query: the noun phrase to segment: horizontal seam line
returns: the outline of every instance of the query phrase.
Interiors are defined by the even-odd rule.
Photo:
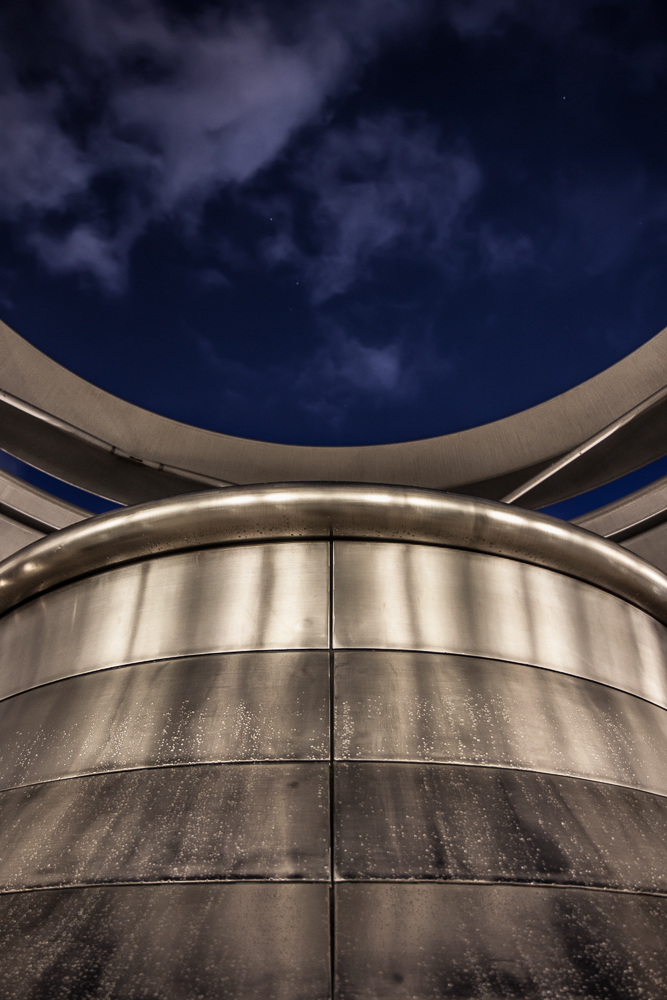
[[[475,659],[540,670],[560,676],[569,677],[576,680],[598,685],[612,691],[634,698],[663,711],[667,711],[667,706],[652,700],[645,696],[614,685],[608,682],[561,669],[523,661],[506,659],[486,654],[458,652],[430,649],[414,649],[403,647],[353,646],[338,647],[312,646],[310,647],[291,647],[225,650],[196,653],[183,653],[110,665],[65,675],[0,697],[0,705],[6,701],[58,683],[84,677],[137,666],[174,662],[179,660],[253,654],[260,655],[275,653],[328,653],[365,652],[388,653],[394,652],[423,654],[429,656],[458,657],[464,659]]]
[[[488,887],[568,891],[590,892],[628,896],[667,898],[667,892],[601,887],[572,884],[480,880],[455,880],[375,879],[348,879],[335,881],[334,886],[349,885],[404,885],[442,887],[450,885],[478,887]],[[5,896],[39,892],[68,891],[91,889],[125,888],[153,886],[249,884],[258,885],[320,885],[328,887],[331,883],[328,879],[307,879],[212,878],[204,879],[162,880],[150,881],[83,883],[77,884],[27,887],[19,889],[0,889],[0,894]]]
[[[661,798],[667,798],[667,791],[661,792],[607,779],[574,774],[561,771],[539,769],[523,766],[519,767],[508,764],[481,763],[468,761],[432,760],[401,758],[358,757],[354,758],[323,757],[306,759],[302,758],[251,760],[228,760],[190,761],[162,764],[144,765],[66,775],[0,788],[0,795],[16,790],[88,778],[101,778],[109,774],[139,773],[145,771],[173,770],[191,767],[267,766],[284,765],[328,765],[332,764],[353,765],[400,765],[414,767],[466,767],[496,771],[508,771],[557,777],[615,788],[622,788],[630,791]]]
[[[569,677],[575,680],[588,682],[639,700],[667,712],[667,703],[664,705],[658,702],[652,701],[647,697],[614,685],[608,682],[554,667],[523,661],[506,659],[488,654],[459,652],[431,649],[413,649],[405,647],[351,646],[340,647],[334,646],[333,650],[334,654],[348,652],[371,652],[384,653],[394,652],[422,654],[432,656],[460,657],[466,659],[475,659],[541,670],[555,675]]]
[[[44,885],[14,889],[6,888],[0,889],[0,896],[17,895],[25,893],[44,892],[63,890],[93,889],[100,888],[124,888],[151,886],[226,884],[283,885],[322,885],[328,888],[332,882],[328,876],[320,879],[300,879],[296,878],[288,879],[252,877],[246,878],[236,877],[226,878],[222,877],[179,879],[151,880],[75,883],[56,885]]]
[[[350,764],[398,764],[412,766],[457,767],[467,767],[490,770],[515,771],[527,774],[545,775],[596,784],[601,784],[607,787],[627,789],[631,791],[662,798],[667,798],[667,791],[662,793],[635,786],[600,778],[590,777],[558,771],[520,767],[504,764],[481,763],[464,761],[432,760],[418,760],[402,758],[334,758],[333,763]]]
[[[160,764],[139,765],[135,767],[119,767],[106,770],[85,772],[54,777],[0,788],[0,795],[15,790],[88,778],[100,778],[110,774],[139,773],[146,771],[176,770],[191,767],[265,766],[284,765],[324,765],[328,767],[331,762],[330,757],[320,758],[291,758],[248,760],[227,760],[189,761]]]
[[[126,668],[155,664],[170,663],[175,661],[238,655],[262,655],[274,653],[292,653],[315,654],[320,653],[328,655],[329,651],[329,646],[256,648],[212,651],[197,653],[182,653],[109,665],[64,675],[0,697],[0,705],[5,702],[40,689],[78,678],[102,674]]]
[[[375,885],[373,884],[393,885],[398,884],[439,886],[444,885],[481,886],[496,886],[500,888],[542,889],[553,890],[594,892],[623,895],[636,895],[654,897],[667,898],[667,892],[646,890],[624,889],[614,887],[592,886],[571,883],[567,884],[547,882],[510,881],[453,879],[449,880],[425,879],[359,879],[336,880],[334,885],[354,884]]]

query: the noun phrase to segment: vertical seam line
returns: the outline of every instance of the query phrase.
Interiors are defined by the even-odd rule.
[[[333,641],[334,615],[334,548],[332,535],[330,535],[329,548],[329,759],[329,807],[330,849],[329,927],[330,945],[330,987],[332,1000],[335,995],[335,903],[334,858],[335,809],[334,792],[334,715],[335,711],[334,694],[334,664]]]

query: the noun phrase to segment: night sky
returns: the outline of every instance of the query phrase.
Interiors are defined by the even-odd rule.
[[[664,1],[452,0],[304,0],[222,3],[164,0],[5,0],[0,9],[0,317],[61,364],[110,392],[173,418],[227,433],[289,443],[329,445],[389,442],[446,433],[508,415],[568,389],[623,357],[667,325],[667,6]]]

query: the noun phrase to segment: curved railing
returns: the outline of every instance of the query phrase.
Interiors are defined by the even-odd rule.
[[[409,541],[458,548],[509,557],[562,572],[612,592],[667,624],[667,577],[648,563],[617,545],[564,521],[490,501],[406,487],[358,484],[288,483],[208,491],[126,508],[74,524],[31,544],[0,564],[0,613],[66,581],[127,562],[173,552],[232,543],[307,538],[356,538]]]

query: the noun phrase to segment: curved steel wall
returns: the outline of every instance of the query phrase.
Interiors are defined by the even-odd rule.
[[[162,505],[151,505],[155,551],[110,568],[89,557],[85,575],[30,598],[22,583],[53,550],[40,541],[4,570],[7,612],[0,622],[0,995],[8,1000],[92,998],[319,1000],[372,998],[657,998],[667,994],[667,627],[644,609],[589,581],[598,558],[603,579],[614,580],[614,559],[642,577],[641,563],[596,538],[586,559],[564,558],[560,570],[491,552],[483,530],[463,548],[414,540],[416,516],[383,540],[378,511],[393,494],[398,509],[406,492],[365,489],[367,520],[346,521],[329,487],[293,487],[290,500],[316,491],[333,506],[330,538],[321,537],[321,521],[298,537],[277,491],[262,494],[284,534],[257,520],[269,540],[229,540],[221,513],[218,543],[188,549],[206,495],[181,499],[182,551],[160,551]],[[513,510],[516,525],[549,536],[553,521]],[[62,546],[82,550],[83,529],[67,529]],[[236,520],[258,491],[237,491]],[[449,497],[439,502],[450,511],[477,502]],[[646,567],[646,586],[657,603],[655,571]],[[120,533],[132,510],[106,520]],[[576,543],[586,550],[586,534],[569,528]],[[477,523],[491,505],[477,503]]]

